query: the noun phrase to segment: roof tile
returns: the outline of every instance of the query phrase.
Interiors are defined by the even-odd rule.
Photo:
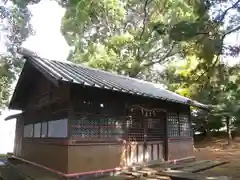
[[[208,106],[192,100],[188,98],[181,96],[178,94],[165,89],[157,84],[128,77],[88,67],[79,64],[75,64],[70,62],[67,62],[51,60],[46,59],[35,56],[29,56],[28,54],[27,58],[31,63],[39,69],[46,72],[55,79],[63,81],[71,82],[104,89],[109,89],[120,92],[139,95],[164,100],[181,103],[199,107],[202,108],[207,108]]]

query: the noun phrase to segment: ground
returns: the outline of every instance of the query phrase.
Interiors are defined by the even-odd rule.
[[[204,141],[196,143],[195,144],[195,155],[197,159],[216,160],[221,160],[228,161],[230,162],[226,164],[200,173],[202,173],[211,176],[226,176],[230,177],[231,180],[239,180],[240,178],[240,138],[235,140],[231,146],[227,146],[227,139],[213,139],[210,141]]]
[[[210,141],[204,141],[196,143],[195,144],[195,155],[198,161],[199,160],[216,160],[229,161],[229,163],[214,168],[200,173],[210,176],[227,176],[230,178],[227,180],[240,180],[240,138],[234,141],[232,146],[227,146],[227,140],[225,139],[221,139],[217,138],[219,139],[213,139]],[[0,154],[0,159],[5,157],[3,157],[2,158]]]

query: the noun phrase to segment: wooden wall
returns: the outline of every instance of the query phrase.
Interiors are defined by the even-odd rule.
[[[66,84],[60,84],[58,87],[56,86],[42,75],[41,74],[38,78],[38,80],[33,87],[29,87],[33,89],[32,90],[30,94],[26,97],[30,97],[27,99],[26,98],[27,103],[25,109],[22,109],[28,112],[32,112],[39,111],[37,110],[44,108],[42,107],[47,107],[51,104],[53,103],[60,102],[64,101],[68,103],[69,101],[70,94],[69,90],[69,86]]]
[[[74,173],[85,172],[103,170],[107,170],[122,166],[123,161],[122,156],[124,152],[124,145],[115,143],[109,144],[111,143],[105,144],[86,144],[69,146],[68,149],[68,173]]]
[[[68,172],[68,146],[66,145],[54,143],[53,142],[49,143],[33,140],[33,141],[25,139],[23,142],[22,156],[21,157],[28,160],[53,169],[56,170],[66,173]]]
[[[154,109],[152,108],[162,109],[165,114],[158,117],[164,127],[168,112],[182,112],[189,113],[189,106],[158,100],[150,99],[112,91],[108,91],[96,88],[91,88],[78,85],[62,84],[58,87],[54,86],[42,76],[33,88],[32,94],[29,94],[28,102],[25,109],[27,113],[24,118],[24,124],[40,121],[43,119],[50,119],[53,113],[63,116],[67,116],[69,120],[69,137],[61,140],[52,138],[23,138],[22,145],[21,157],[25,158],[29,160],[66,173],[73,173],[89,171],[94,171],[126,166],[136,162],[140,163],[144,153],[143,148],[144,139],[143,136],[143,129],[139,128],[138,136],[143,139],[137,141],[137,146],[132,143],[137,136],[132,130],[127,129],[126,124],[130,116],[129,109],[134,106],[140,106],[146,109]],[[192,151],[192,140],[181,139],[177,141],[171,141],[165,136],[167,131],[162,131],[159,135],[160,139],[152,140],[148,141],[146,148],[147,157],[147,161],[155,160],[157,159],[163,161],[165,157],[166,147],[168,148],[168,159],[182,158],[191,155]],[[91,137],[80,137],[81,132],[77,133],[78,138],[72,137],[76,132],[74,128],[78,129],[84,125],[82,119],[83,118],[94,117],[91,126],[95,126],[94,116],[95,118],[115,119],[122,123],[122,132],[118,136],[108,135],[108,138],[100,134],[94,134],[95,138]],[[58,110],[60,104],[65,106],[66,114],[61,114]],[[144,117],[137,117],[143,120],[147,117],[153,115],[145,113]],[[132,140],[130,137],[130,133],[134,134]]]
[[[164,129],[168,111],[169,112],[175,112],[177,115],[178,112],[189,113],[189,108],[185,105],[175,104],[167,102],[128,95],[116,92],[107,92],[103,90],[95,88],[82,88],[76,86],[71,89],[72,107],[72,114],[71,119],[75,121],[70,121],[70,129],[82,127],[84,126],[79,123],[89,118],[91,119],[91,114],[98,114],[97,118],[106,117],[104,118],[113,117],[119,117],[124,124],[128,121],[130,116],[136,118],[136,123],[147,118],[152,119],[153,114],[145,112],[154,108],[158,109],[159,111],[163,110],[157,118],[159,120],[163,131],[159,130],[157,132],[160,139],[147,140],[146,151],[144,154],[144,137],[143,139],[144,129],[139,127],[134,129],[128,129],[125,124],[123,126],[124,136],[120,138],[125,140],[126,144],[113,138],[114,139],[101,139],[99,134],[94,134],[93,137],[87,137],[76,139],[76,135],[71,141],[74,145],[69,147],[69,172],[73,173],[85,171],[90,171],[115,168],[121,166],[121,167],[133,164],[134,163],[143,163],[143,156],[145,153],[146,161],[158,160],[162,161],[166,158],[170,159],[175,158],[182,158],[191,155],[191,147],[187,141],[180,140],[175,142],[167,142],[171,139],[166,136],[166,132]],[[131,114],[130,109],[134,106],[142,107],[148,110],[144,111],[144,115]],[[101,162],[107,157],[111,157],[111,161],[105,161],[104,166]],[[169,149],[168,157],[165,157],[166,150],[165,146]],[[102,103],[106,108],[99,108]],[[176,149],[180,149],[180,153],[176,152]],[[83,166],[80,162],[86,162]],[[85,146],[81,144],[85,142]],[[97,143],[105,143],[103,144],[95,144]],[[82,121],[79,119],[83,118]]]
[[[18,121],[17,128],[20,134],[24,125],[37,123],[40,122],[46,122],[50,120],[65,118],[68,118],[69,97],[69,88],[67,84],[60,84],[60,87],[55,86],[43,76],[41,74],[38,78],[34,86],[28,88],[32,88],[32,90],[29,94],[26,99],[27,103],[24,109],[25,113]],[[23,134],[21,134],[22,138],[21,143],[19,142],[14,145],[18,148],[18,143],[22,145],[20,154],[15,151],[15,155],[28,160],[62,172],[67,173],[68,169],[68,138],[59,138],[37,137],[23,137]]]
[[[193,138],[189,137],[187,138],[169,139],[168,147],[169,149],[169,160],[181,159],[182,158],[190,157],[194,156],[193,143]]]

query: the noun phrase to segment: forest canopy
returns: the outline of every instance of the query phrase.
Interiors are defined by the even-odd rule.
[[[57,0],[58,4],[66,10],[62,20],[61,31],[72,50],[69,53],[68,60],[78,63],[85,63],[93,67],[117,73],[158,83],[163,83],[170,89],[182,95],[199,100],[203,103],[215,105],[214,111],[208,116],[209,122],[212,126],[220,126],[219,123],[210,123],[210,122],[224,122],[221,120],[232,118],[236,123],[239,116],[240,86],[239,64],[229,65],[230,59],[239,57],[240,47],[239,42],[226,43],[226,37],[240,32],[240,0],[124,0]],[[11,92],[11,87],[19,73],[23,62],[20,56],[16,53],[16,49],[34,32],[30,23],[31,15],[28,5],[37,4],[42,0],[8,0],[2,1],[0,5],[1,31],[5,37],[6,52],[2,53],[0,57],[0,107],[4,108],[8,102]]]

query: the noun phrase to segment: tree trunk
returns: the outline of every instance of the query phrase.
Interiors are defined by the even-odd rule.
[[[207,122],[206,131],[207,139],[210,140],[211,138],[211,132],[208,124]]]
[[[228,115],[226,118],[226,122],[228,137],[228,145],[231,145],[232,144],[232,140],[231,129],[231,119]]]
[[[205,124],[206,136],[207,140],[210,140],[211,138],[211,133],[208,121],[208,117],[206,116],[205,120]]]

